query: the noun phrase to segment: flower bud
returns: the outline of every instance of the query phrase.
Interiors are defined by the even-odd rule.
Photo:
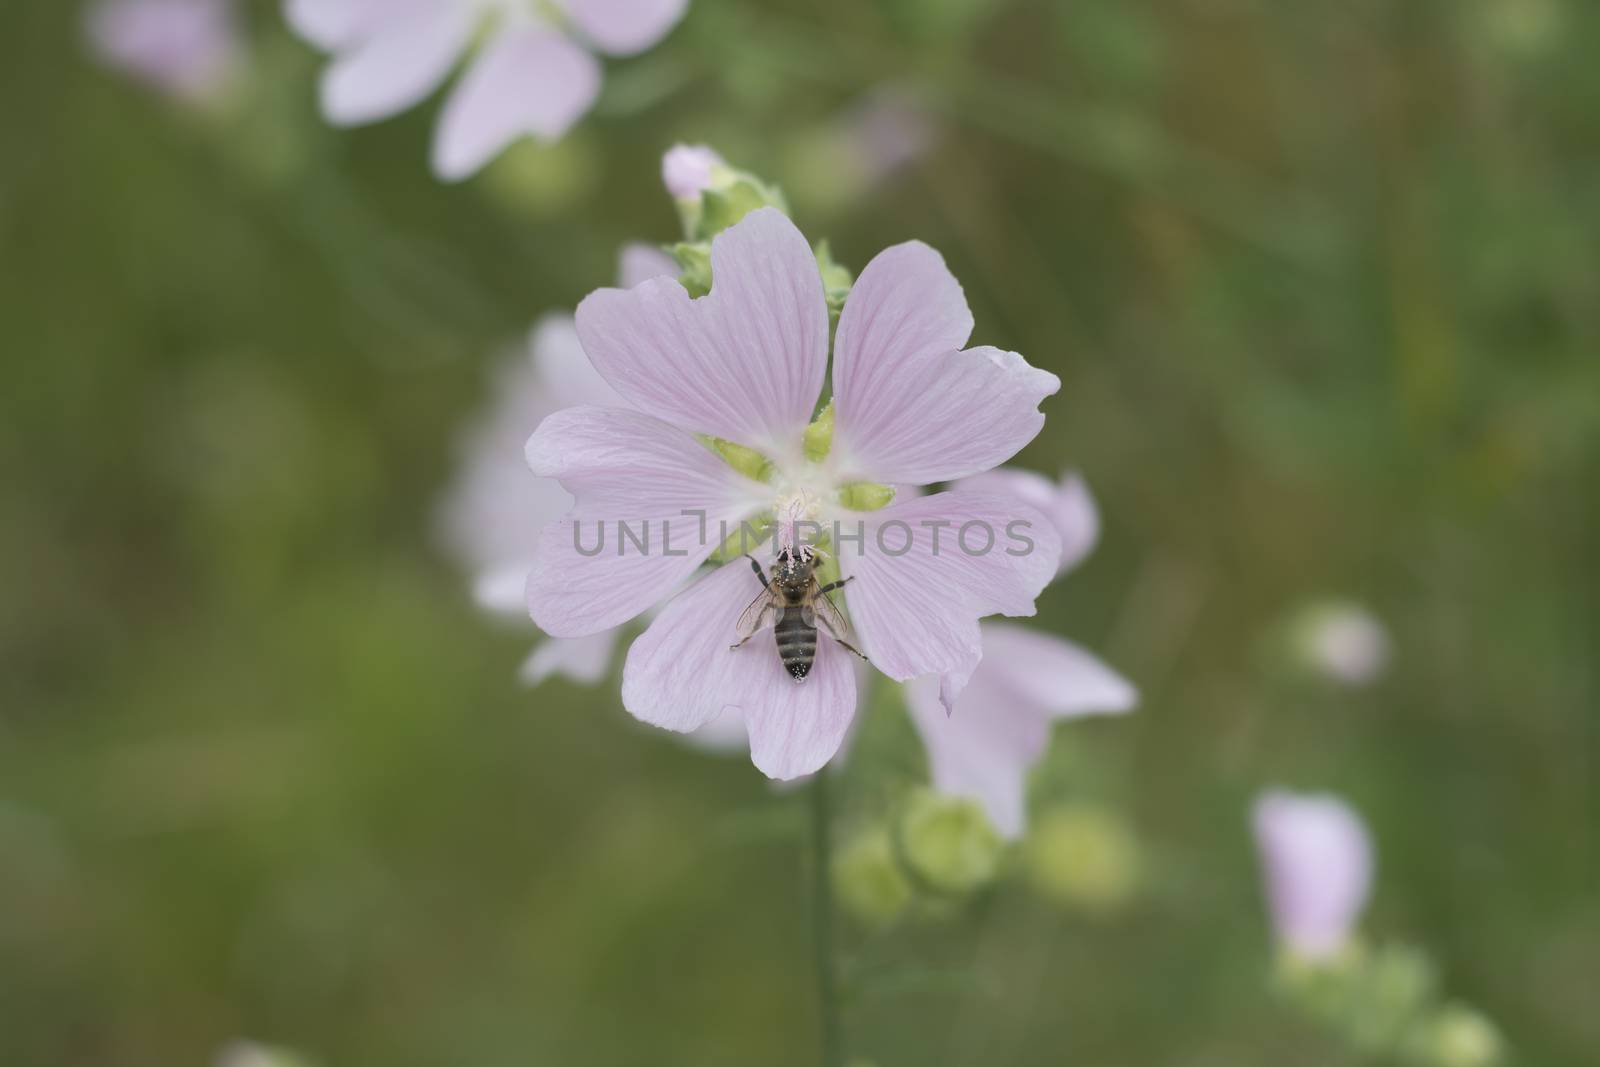
[[[1357,814],[1339,798],[1326,795],[1300,795],[1272,789],[1261,795],[1254,806],[1253,821],[1273,927],[1281,945],[1311,962],[1336,957],[1352,935],[1371,888],[1373,873],[1372,847],[1367,830]]]
[[[1310,606],[1294,624],[1291,640],[1296,657],[1307,669],[1344,686],[1357,687],[1369,685],[1381,677],[1389,662],[1390,642],[1386,629],[1371,613],[1358,605],[1341,602],[1329,602]]]
[[[1063,906],[1096,914],[1108,914],[1127,902],[1137,889],[1141,866],[1138,840],[1119,814],[1106,808],[1084,804],[1056,807],[1037,818],[1028,831],[1024,854],[1028,882],[1044,897]]]
[[[1498,1062],[1503,1054],[1503,1041],[1497,1029],[1482,1014],[1460,1005],[1448,1005],[1439,1010],[1427,1024],[1426,1054],[1431,1062],[1441,1067],[1487,1067]]]
[[[676,144],[665,153],[662,160],[662,181],[669,193],[675,200],[698,200],[701,194],[712,187],[714,172],[728,170],[721,156],[707,146]]]
[[[901,819],[899,830],[901,854],[912,872],[931,889],[951,893],[970,892],[991,881],[996,874],[1003,841],[979,805],[970,799],[944,796],[928,790],[919,790],[911,799]]]
[[[215,1061],[216,1067],[307,1067],[308,1061],[286,1049],[276,1048],[248,1041],[239,1040],[230,1043],[220,1050]]]
[[[874,926],[886,926],[902,915],[912,896],[912,888],[899,864],[888,830],[880,827],[858,835],[841,848],[833,858],[833,885],[842,908],[862,923]]]
[[[753,175],[728,166],[717,153],[705,146],[680,145],[673,146],[662,158],[663,183],[676,203],[686,239],[693,244],[704,243],[757,208],[770,205],[787,214],[787,203],[781,192]]]

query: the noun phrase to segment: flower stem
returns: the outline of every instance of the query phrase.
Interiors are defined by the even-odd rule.
[[[815,961],[821,1028],[822,1067],[841,1067],[843,1060],[842,1032],[837,992],[831,867],[830,810],[826,770],[814,774],[810,788],[813,849],[813,932],[815,948]]]

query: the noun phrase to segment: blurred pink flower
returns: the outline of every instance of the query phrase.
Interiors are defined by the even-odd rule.
[[[1390,641],[1387,630],[1375,616],[1359,605],[1342,602],[1316,604],[1308,609],[1300,621],[1297,636],[1300,655],[1313,670],[1330,680],[1349,687],[1363,687],[1377,681],[1386,670],[1390,657]]]
[[[444,180],[466,179],[521,135],[550,141],[560,138],[593,104],[601,83],[601,68],[589,49],[615,55],[633,55],[656,44],[683,16],[688,0],[550,0],[548,6],[519,0],[286,0],[288,21],[301,36],[335,57],[322,82],[322,112],[336,125],[358,125],[387,118],[418,104],[444,81],[486,22],[491,28],[445,104],[433,145],[433,169]]]
[[[84,27],[90,48],[102,62],[175,97],[192,102],[203,102],[221,93],[239,63],[241,52],[234,0],[101,0],[86,9]]]
[[[937,128],[931,115],[910,92],[890,88],[876,90],[851,109],[843,124],[850,155],[860,172],[860,181],[864,187],[877,184],[927,154],[937,140]]]
[[[681,200],[698,198],[712,183],[713,168],[724,165],[722,158],[712,149],[703,145],[676,144],[665,153],[662,160],[662,180],[668,192],[673,198]]]
[[[1358,815],[1342,799],[1329,795],[1296,794],[1272,789],[1258,797],[1253,812],[1254,832],[1262,863],[1267,899],[1275,933],[1280,943],[1302,958],[1315,961],[1335,956],[1348,942],[1369,894],[1373,875],[1372,849],[1368,831]]]
[[[1135,707],[1138,694],[1131,684],[1084,649],[1053,635],[1006,623],[982,623],[983,658],[949,709],[940,694],[950,681],[931,674],[911,680],[905,693],[913,722],[927,749],[933,788],[948,795],[969,797],[981,803],[996,829],[1008,838],[1020,837],[1025,825],[1026,774],[1044,756],[1054,721],[1089,715],[1123,713]],[[1062,547],[1058,576],[1085,558],[1097,539],[1100,519],[1083,479],[1072,473],[1059,484],[1030,471],[1003,468],[960,482],[958,488],[975,487],[1014,494],[1050,519],[1059,534]]]
[[[970,489],[904,500],[872,512],[850,512],[839,503],[839,488],[857,482],[918,485],[961,478],[992,469],[1030,441],[1044,424],[1037,406],[1060,382],[1012,353],[985,347],[963,350],[974,324],[959,286],[935,251],[914,241],[881,252],[861,273],[841,314],[834,345],[832,449],[823,463],[807,461],[801,442],[827,375],[830,318],[813,250],[786,216],[761,208],[718,236],[711,247],[713,290],[696,301],[673,279],[654,279],[630,290],[599,290],[580,304],[575,321],[583,346],[600,375],[633,407],[582,406],[550,415],[527,444],[534,472],[558,478],[578,500],[571,515],[542,534],[527,587],[530,613],[545,631],[565,638],[595,634],[638,616],[689,578],[723,541],[718,528],[766,512],[802,521],[860,523],[867,550],[836,553],[859,642],[874,666],[896,680],[972,667],[980,656],[979,618],[992,614],[1026,615],[1056,569],[1060,540],[1047,519],[1009,494]],[[822,632],[809,678],[797,685],[764,641],[731,651],[737,617],[762,588],[742,558],[710,572],[672,599],[627,654],[622,697],[627,710],[645,722],[682,732],[693,731],[733,707],[744,714],[755,765],[773,778],[791,778],[815,771],[835,754],[855,713],[855,687],[849,654]],[[955,531],[968,521],[1000,530],[1013,520],[1028,522],[1032,552],[972,554],[953,550]],[[577,540],[621,519],[656,531],[656,550],[586,552]],[[770,481],[754,481],[704,447],[698,433],[762,452],[774,468]],[[665,525],[672,529],[672,554],[659,542]],[[896,551],[869,550],[882,539]]]
[[[532,476],[523,455],[523,444],[542,419],[553,412],[577,404],[621,404],[621,400],[595,371],[582,350],[571,315],[552,314],[541,320],[532,332],[528,349],[499,369],[493,391],[496,405],[466,438],[461,470],[444,501],[441,517],[447,544],[474,576],[474,597],[484,609],[526,619],[526,582],[540,530],[569,511],[573,499],[554,481]],[[617,631],[606,630],[580,638],[542,641],[522,667],[521,676],[530,685],[558,673],[588,684],[602,679],[608,669]],[[621,283],[630,287],[654,276],[676,273],[677,267],[667,255],[647,245],[628,245],[621,254]]]

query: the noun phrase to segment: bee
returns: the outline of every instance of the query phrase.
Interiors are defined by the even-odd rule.
[[[778,552],[770,580],[754,557],[746,556],[762,586],[761,591],[739,617],[735,628],[739,639],[731,648],[738,649],[763,630],[772,626],[778,653],[785,668],[795,683],[804,682],[815,660],[818,624],[837,642],[855,655],[867,658],[847,640],[851,636],[847,622],[828,596],[830,592],[846,584],[849,578],[821,585],[814,574],[818,555],[812,547],[803,545],[795,548],[784,547]]]

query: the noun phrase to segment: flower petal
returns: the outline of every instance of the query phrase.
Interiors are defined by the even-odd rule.
[[[656,278],[628,290],[601,289],[588,296],[577,309],[577,325],[584,347],[602,375],[629,402],[687,430],[718,436],[774,454],[795,452],[820,392],[827,361],[828,318],[818,266],[803,236],[781,212],[763,207],[717,236],[712,245],[713,290],[696,301],[673,279]]]
[[[1370,892],[1373,863],[1370,838],[1359,816],[1342,799],[1329,795],[1300,795],[1273,789],[1260,795],[1254,807],[1253,824],[1264,872],[1269,905],[1276,934],[1288,947],[1313,960],[1337,953],[1347,941]]]
[[[765,503],[766,487],[742,477],[687,434],[645,414],[625,409],[582,406],[562,410],[546,418],[527,444],[527,459],[537,475],[556,478],[578,500],[569,517],[546,528],[539,540],[527,586],[529,610],[536,624],[555,637],[580,637],[621,624],[665,597],[720,545],[719,523],[735,524]],[[623,522],[644,547],[624,536],[618,524]]]
[[[1043,715],[1053,718],[1074,718],[1087,715],[1124,713],[1137,705],[1138,691],[1125,679],[1080,646],[1048,633],[1003,622],[985,622],[982,626],[984,660],[973,676],[974,685],[980,679],[1004,692],[1006,701],[1035,708]],[[965,704],[964,699],[956,705],[956,714]]]
[[[84,29],[89,43],[100,60],[182,100],[202,101],[218,93],[239,63],[239,33],[232,6],[223,0],[100,0],[84,12]]]
[[[1048,719],[1035,708],[1007,703],[992,686],[986,684],[980,668],[963,694],[958,713],[948,714],[940,698],[938,677],[929,675],[910,680],[904,691],[913,723],[926,746],[933,788],[946,795],[972,798],[980,803],[997,830],[1009,839],[1021,836],[1025,823],[1025,788],[1027,771],[1043,755],[1049,736]]]
[[[566,11],[584,37],[602,51],[615,55],[631,55],[644,51],[655,44],[670,31],[682,17],[687,7],[688,0],[556,0]]]
[[[673,199],[698,201],[703,193],[710,188],[714,169],[726,165],[719,154],[706,145],[691,145],[679,143],[667,150],[662,157],[661,170],[663,185]]]
[[[554,674],[561,674],[580,684],[593,684],[602,680],[607,673],[619,630],[614,628],[580,638],[549,638],[542,642],[525,661],[519,672],[520,679],[529,686],[535,686]]]
[[[1099,537],[1100,521],[1097,506],[1082,477],[1075,472],[1068,472],[1059,484],[1037,473],[1019,468],[1003,467],[961,481],[959,488],[972,488],[1013,492],[1022,500],[1042,513],[1054,523],[1061,538],[1062,551],[1057,574],[1064,573],[1080,563],[1092,550]]]
[[[1007,837],[1019,836],[1024,826],[1024,779],[1046,750],[1051,720],[1089,714],[1123,712],[1132,707],[1137,695],[1130,685],[1079,647],[1048,634],[1005,623],[986,622],[982,624],[983,659],[951,708],[941,690],[941,679],[930,675],[911,680],[906,690],[913,721],[928,750],[934,787],[950,795],[971,797],[982,803],[992,822]]]
[[[681,271],[675,259],[656,246],[635,242],[623,245],[619,255],[618,284],[623,288],[631,288],[655,277],[677,277]]]
[[[329,121],[339,125],[356,125],[381,120],[405,110],[429,95],[443,81],[469,42],[473,26],[469,11],[458,4],[408,5],[403,14],[386,18],[378,30],[338,56],[325,73],[321,85],[322,110]]]
[[[371,35],[384,22],[399,14],[408,14],[418,6],[418,0],[411,0],[401,9],[390,0],[286,0],[285,17],[290,27],[303,38],[326,51],[346,48]],[[436,0],[419,0],[434,7],[443,6]]]
[[[549,411],[581,404],[622,407],[623,402],[593,367],[581,345],[571,315],[552,314],[544,317],[535,325],[530,338],[530,347]]]
[[[674,599],[629,650],[623,674],[623,706],[644,722],[682,732],[697,730],[721,716],[742,713],[748,729],[753,763],[771,778],[790,779],[816,771],[838,752],[855,711],[856,687],[850,655],[821,634],[810,676],[798,684],[785,671],[770,634],[760,635],[739,649],[731,649],[738,615],[762,587],[742,560],[715,570]]]
[[[972,329],[972,319],[960,287],[937,252],[918,241],[885,249],[869,263],[853,287],[838,324],[833,375],[836,461],[847,478],[920,484],[956,479],[988,470],[1011,457],[1041,430],[1044,418],[1037,405],[1060,388],[1057,376],[1032,367],[1018,354],[987,347],[961,351]]]
[[[556,481],[536,477],[529,470],[523,452],[528,436],[557,405],[542,368],[561,332],[557,321],[547,337],[544,323],[535,332],[534,354],[519,353],[496,370],[492,392],[494,406],[462,441],[460,472],[442,502],[439,516],[442,539],[461,563],[475,574],[475,599],[489,610],[505,610],[508,605],[518,613],[526,614],[525,583],[542,529],[571,510],[572,498]]]
[[[520,136],[527,135],[546,140],[558,139],[591,106],[599,90],[601,74],[597,60],[559,32],[534,24],[505,30],[489,43],[450,95],[436,131],[432,163],[437,176],[449,182],[469,177]]]
[[[873,664],[891,677],[903,681],[924,674],[970,669],[982,648],[977,619],[991,614],[1033,615],[1035,598],[1054,575],[1060,546],[1055,529],[1042,515],[1007,494],[962,489],[895,503],[879,511],[843,518],[836,548],[842,572],[851,581],[845,590],[852,621]]]

